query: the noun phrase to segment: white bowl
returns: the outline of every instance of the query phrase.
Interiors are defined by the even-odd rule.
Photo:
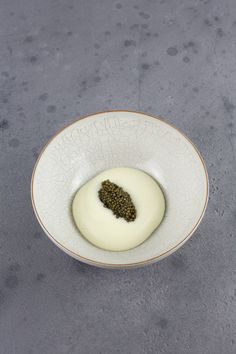
[[[189,239],[198,226],[205,212],[208,200],[208,177],[206,167],[200,153],[187,137],[175,128],[162,120],[139,112],[121,111],[111,111],[93,114],[77,121],[66,127],[54,136],[44,148],[37,161],[33,172],[31,186],[31,194],[34,211],[41,226],[50,239],[60,248],[71,256],[83,262],[100,267],[121,268],[140,266],[157,261],[169,255],[175,251]],[[120,252],[111,252],[100,249],[89,243],[78,231],[73,222],[71,211],[71,205],[75,192],[88,180],[104,170],[121,166],[139,168],[154,177],[162,187],[166,198],[167,207],[164,220],[154,233],[141,245],[128,251]]]

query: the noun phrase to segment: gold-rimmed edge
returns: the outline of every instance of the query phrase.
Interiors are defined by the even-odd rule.
[[[90,114],[76,119],[76,120],[60,129],[57,133],[53,135],[42,149],[35,163],[32,174],[31,181],[31,200],[33,209],[36,217],[40,225],[46,234],[51,240],[55,244],[63,251],[72,257],[87,264],[95,266],[102,268],[114,269],[129,268],[134,268],[144,266],[158,261],[164,258],[173,253],[185,243],[194,233],[201,222],[205,213],[207,207],[209,196],[209,179],[207,170],[205,162],[201,154],[197,148],[187,136],[180,130],[173,125],[167,122],[159,116],[153,116],[144,112],[139,111],[123,110],[111,110],[109,111],[103,111]],[[206,193],[204,206],[201,214],[198,220],[192,229],[185,238],[176,245],[169,250],[159,255],[143,261],[125,264],[114,264],[99,262],[82,256],[72,251],[67,248],[54,238],[46,228],[43,223],[37,211],[37,210],[34,198],[34,178],[38,164],[42,156],[46,149],[55,138],[63,131],[83,119],[98,115],[110,113],[117,113],[120,112],[133,113],[146,116],[158,120],[174,129],[182,135],[192,146],[198,155],[202,163],[204,169],[206,181]]]

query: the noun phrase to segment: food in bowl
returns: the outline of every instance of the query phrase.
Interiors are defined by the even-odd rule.
[[[157,182],[148,174],[136,168],[121,167],[111,169],[104,171],[84,184],[77,192],[72,203],[72,210],[74,221],[82,235],[91,243],[96,246],[105,250],[114,251],[126,251],[139,245],[145,241],[160,224],[163,218],[165,211],[165,199],[162,190]]]
[[[207,206],[209,191],[207,170],[200,153],[188,138],[172,126],[158,117],[154,117],[140,112],[122,111],[111,111],[91,115],[80,119],[64,128],[51,139],[42,151],[37,161],[32,175],[31,190],[32,204],[37,218],[42,228],[49,238],[62,250],[76,259],[99,267],[114,268],[127,268],[145,265],[158,261],[170,255],[182,246],[193,234],[202,220]],[[84,237],[73,222],[72,213],[72,203],[76,193],[86,182],[100,173],[115,166],[120,167],[127,166],[144,171],[158,181],[164,193],[167,206],[163,220],[160,224],[145,241],[138,246],[123,252],[110,252],[95,246]],[[121,187],[129,194],[138,213],[138,209],[132,191],[123,186],[120,182],[104,177],[101,182],[107,179]],[[135,225],[136,220],[125,224]],[[125,220],[121,217],[116,220]]]

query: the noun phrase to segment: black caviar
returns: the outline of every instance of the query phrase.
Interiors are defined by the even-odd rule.
[[[122,188],[108,180],[106,180],[101,183],[102,186],[98,193],[99,198],[105,207],[110,209],[117,218],[123,217],[127,222],[135,221],[136,217],[136,210],[129,193],[125,192]]]

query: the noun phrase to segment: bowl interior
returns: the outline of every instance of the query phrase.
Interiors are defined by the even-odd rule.
[[[158,119],[140,113],[120,111],[96,114],[77,121],[63,130],[52,139],[41,154],[36,164],[32,180],[32,199],[36,215],[41,225],[50,238],[63,250],[74,257],[92,264],[110,266],[140,264],[162,258],[171,253],[184,243],[196,228],[202,217],[206,206],[208,195],[208,181],[204,164],[198,152],[191,142],[173,127]],[[167,205],[166,214],[162,223],[149,239],[139,246],[131,250],[123,252],[108,252],[94,246],[84,239],[79,233],[73,222],[71,211],[71,203],[78,188],[103,170],[123,166],[138,168],[148,173],[158,181],[164,191]]]

